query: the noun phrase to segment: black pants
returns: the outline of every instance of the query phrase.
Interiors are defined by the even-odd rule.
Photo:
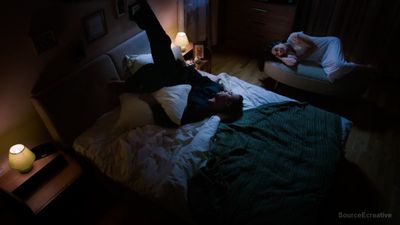
[[[145,65],[127,79],[126,83],[131,92],[152,92],[163,87],[181,84],[190,84],[192,88],[189,94],[187,104],[181,122],[183,124],[199,121],[209,116],[213,113],[208,100],[216,95],[216,93],[223,90],[222,86],[206,77],[201,75],[193,66],[187,66],[182,62],[175,60],[171,47],[171,41],[169,37],[165,32],[148,4],[146,2],[140,3],[141,8],[134,18],[140,28],[145,29],[151,47],[151,51],[154,63]],[[160,104],[150,105],[153,112],[153,116],[156,122],[160,125],[168,127],[172,127],[176,126],[168,117],[162,108]]]
[[[136,21],[141,28],[145,30],[150,44],[152,57],[153,57],[154,64],[148,64],[143,66],[134,74],[129,77],[126,82],[128,89],[134,92],[152,92],[163,87],[181,84],[189,84],[193,86],[197,86],[206,84],[212,81],[206,77],[203,77],[193,66],[185,66],[184,62],[178,61],[175,60],[171,47],[171,40],[162,27],[149,5],[145,2],[140,4],[141,8],[137,14]]]

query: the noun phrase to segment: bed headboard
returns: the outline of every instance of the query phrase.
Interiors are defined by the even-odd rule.
[[[67,147],[71,147],[75,138],[92,125],[96,119],[119,104],[118,96],[109,89],[108,84],[109,80],[119,80],[122,73],[122,61],[125,54],[136,54],[149,53],[150,49],[145,32],[141,32],[112,49],[106,54],[101,55],[81,68],[77,71],[68,75],[63,79],[52,85],[38,92],[31,98],[34,106],[39,114],[53,139],[58,142]]]
[[[112,59],[114,63],[117,70],[118,74],[122,75],[123,71],[123,67],[122,63],[125,55],[130,54],[141,54],[150,53],[150,45],[147,37],[146,32],[141,32],[126,41],[115,47],[106,53],[112,58]]]

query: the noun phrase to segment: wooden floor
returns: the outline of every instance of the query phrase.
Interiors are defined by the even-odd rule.
[[[260,71],[257,66],[257,62],[255,58],[251,58],[248,54],[236,54],[231,52],[225,51],[220,50],[213,53],[212,62],[212,73],[216,75],[220,73],[228,73],[248,82],[254,84],[258,85],[262,85],[261,79],[266,78],[266,74]]]
[[[385,224],[400,224],[400,145],[399,100],[387,92],[388,87],[395,90],[397,86],[375,82],[363,99],[355,101],[345,101],[324,96],[319,96],[283,85],[279,85],[276,92],[298,100],[307,101],[317,106],[344,116],[354,122],[345,147],[345,163],[341,163],[340,174],[337,179],[338,186],[335,196],[340,202],[336,208],[337,212],[350,213],[368,212],[375,213],[392,213],[392,219],[373,220],[367,222]],[[217,51],[213,53],[212,68],[212,73],[217,74],[224,72],[238,77],[251,83],[271,89],[274,85],[265,73],[259,71],[257,67],[257,60],[244,54],[232,53],[224,51]],[[354,220],[355,223],[363,224],[367,220]],[[336,221],[340,224],[345,224],[350,221]]]

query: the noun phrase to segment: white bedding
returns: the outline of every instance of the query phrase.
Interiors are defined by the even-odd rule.
[[[187,215],[186,202],[187,180],[201,167],[206,164],[210,138],[215,134],[220,121],[217,115],[199,122],[185,125],[175,129],[168,129],[153,125],[149,125],[123,132],[111,129],[118,117],[119,107],[101,117],[94,126],[87,130],[75,140],[74,145],[75,150],[92,161],[104,173],[111,178],[128,186],[137,192],[145,195],[182,216]],[[294,100],[266,90],[224,73],[215,76],[207,73],[202,73],[215,81],[219,79],[225,88],[242,95],[244,99],[244,109],[249,109],[267,103],[290,101]],[[343,120],[342,125],[348,120]]]

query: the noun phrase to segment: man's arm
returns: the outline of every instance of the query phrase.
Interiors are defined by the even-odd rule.
[[[287,57],[278,57],[282,62],[288,66],[293,67],[291,66],[296,66],[298,64],[298,60],[296,56],[292,55],[288,55]]]

